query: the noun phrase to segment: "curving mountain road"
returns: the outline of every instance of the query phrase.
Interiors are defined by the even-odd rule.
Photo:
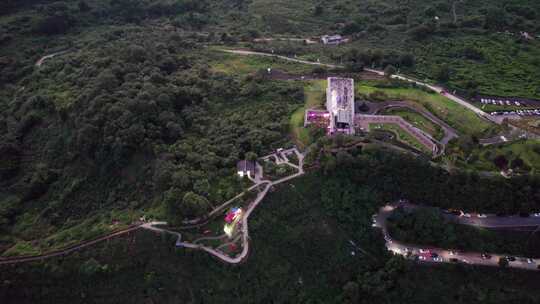
[[[219,250],[205,246],[201,244],[190,243],[181,241],[181,234],[177,232],[172,231],[156,227],[152,224],[148,225],[143,225],[142,228],[149,229],[155,231],[167,233],[171,233],[178,235],[179,239],[176,244],[177,247],[182,247],[203,250],[225,262],[232,264],[237,264],[243,261],[247,256],[249,252],[249,237],[248,220],[250,215],[266,196],[271,187],[285,182],[300,176],[304,174],[303,165],[304,155],[299,152],[297,148],[294,148],[281,152],[286,154],[292,152],[296,153],[299,161],[299,166],[295,165],[287,161],[284,162],[293,167],[298,169],[297,173],[275,181],[261,180],[251,188],[262,185],[266,185],[263,191],[258,194],[256,198],[247,208],[243,216],[239,232],[242,240],[242,252],[234,257],[230,257]],[[159,224],[167,224],[162,222]]]
[[[387,249],[396,254],[402,255],[409,258],[417,258],[419,261],[429,263],[458,263],[500,267],[498,259],[507,257],[506,255],[496,254],[489,254],[489,258],[477,252],[463,252],[440,248],[421,246],[402,243],[393,239],[390,235],[387,228],[387,220],[397,206],[393,205],[388,205],[381,208],[379,212],[374,217],[374,226],[381,228],[385,239]],[[530,218],[488,216],[487,218],[480,218],[470,221],[470,218],[452,216],[461,224],[478,226],[490,228],[505,228],[529,226],[540,226],[540,218],[528,219]],[[540,259],[531,259],[523,257],[515,257],[515,261],[509,261],[508,267],[518,268],[528,270],[539,270]],[[399,206],[409,209],[422,208],[427,208],[408,204],[399,204]]]

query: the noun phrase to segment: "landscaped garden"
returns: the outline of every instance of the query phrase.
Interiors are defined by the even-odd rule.
[[[395,124],[370,124],[370,130],[380,130],[387,131],[392,133],[396,136],[396,140],[400,141],[418,150],[428,154],[433,153],[423,145],[415,138]]]
[[[420,129],[433,136],[435,139],[440,140],[444,137],[444,131],[441,127],[417,112],[409,109],[399,108],[393,108],[384,111],[379,114],[390,115],[396,115],[401,117],[410,123],[414,126]]]
[[[389,100],[405,100],[417,102],[438,117],[462,133],[467,134],[482,134],[495,126],[493,124],[479,117],[474,113],[468,109],[456,103],[445,97],[435,93],[427,92],[418,88],[407,87],[391,88],[384,88],[369,84],[356,83],[356,91],[360,94],[368,95],[377,92],[383,92]]]

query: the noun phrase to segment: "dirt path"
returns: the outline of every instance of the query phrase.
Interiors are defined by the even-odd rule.
[[[42,66],[42,65],[46,60],[51,59],[57,56],[62,55],[68,52],[68,50],[63,50],[65,51],[62,51],[54,53],[44,56],[37,61],[35,65],[38,67],[38,68]]]
[[[47,253],[39,255],[31,256],[24,256],[9,258],[4,258],[0,257],[0,265],[16,264],[25,262],[38,261],[54,257],[63,256],[93,245],[103,241],[123,235],[137,230],[144,226],[141,224],[135,224],[125,229],[108,234],[97,238],[93,240],[87,241],[74,245],[68,247],[60,250]]]

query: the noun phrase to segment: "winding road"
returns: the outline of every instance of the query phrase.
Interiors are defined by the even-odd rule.
[[[374,226],[382,229],[387,249],[392,252],[412,259],[417,259],[422,262],[431,263],[457,263],[499,267],[499,260],[509,255],[493,254],[483,255],[483,253],[473,252],[466,252],[447,249],[414,245],[415,244],[407,244],[394,240],[390,235],[387,228],[387,220],[398,205],[388,205],[381,208],[378,213],[374,216]],[[460,216],[446,215],[456,220],[461,224],[490,228],[518,228],[528,226],[533,227],[540,226],[540,218],[500,217],[489,215],[485,218],[480,218],[477,216],[471,218]],[[514,257],[516,261],[509,261],[508,267],[518,268],[528,270],[539,270],[540,259],[533,259],[522,257]],[[399,204],[399,206],[409,209],[422,208],[427,208],[408,204]]]
[[[294,165],[287,160],[283,162],[299,170],[294,174],[275,181],[263,180],[252,186],[252,188],[265,185],[264,189],[257,196],[253,202],[251,202],[243,216],[239,231],[242,241],[242,252],[234,257],[230,257],[219,250],[220,246],[216,249],[200,244],[195,244],[198,240],[192,243],[180,241],[182,237],[180,233],[156,227],[156,225],[143,225],[142,228],[168,233],[172,233],[179,236],[179,241],[177,241],[177,247],[182,247],[203,250],[225,262],[232,264],[237,264],[242,262],[247,256],[249,252],[249,236],[248,221],[251,214],[266,196],[271,187],[288,181],[298,177],[304,174],[303,166],[304,156],[296,147],[282,152],[284,154],[288,154],[292,152],[296,153],[300,165]],[[164,225],[165,223],[161,222],[160,224]],[[275,156],[274,154],[269,156]]]

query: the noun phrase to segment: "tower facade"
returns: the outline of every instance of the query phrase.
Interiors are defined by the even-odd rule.
[[[327,110],[330,114],[330,124],[329,131],[331,134],[338,133],[342,133],[352,135],[355,133],[354,122],[355,116],[354,93],[354,80],[350,78],[329,77],[328,80],[326,106]]]

